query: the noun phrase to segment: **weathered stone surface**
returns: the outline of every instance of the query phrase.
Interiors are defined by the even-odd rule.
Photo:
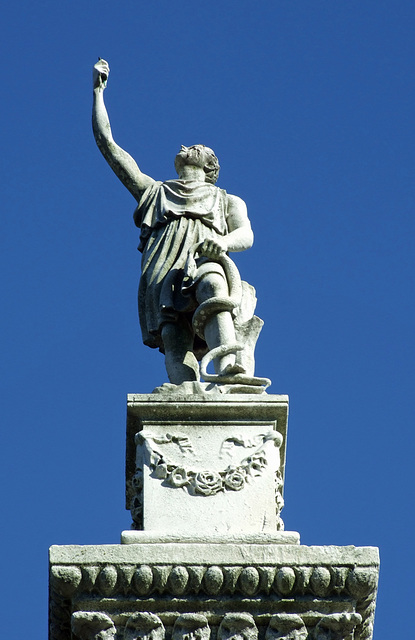
[[[308,635],[307,630],[300,615],[289,613],[282,613],[280,614],[276,614],[271,617],[269,623],[265,636],[265,640],[306,640]]]
[[[66,640],[71,613],[77,611],[88,613],[100,612],[109,615],[121,638],[129,618],[141,612],[158,616],[169,637],[179,616],[188,616],[189,627],[194,614],[205,616],[209,628],[216,635],[226,616],[243,615],[245,620],[252,618],[262,637],[267,633],[267,639],[305,640],[305,637],[335,640],[345,639],[370,640],[372,632],[379,564],[378,550],[370,547],[309,547],[301,545],[267,544],[175,543],[148,542],[141,544],[85,546],[53,546],[50,551],[51,573],[51,640]],[[105,584],[106,596],[102,597],[102,575],[106,576]],[[304,637],[304,627],[310,635]]]
[[[158,543],[162,544],[179,543],[225,544],[229,545],[250,544],[262,545],[285,544],[300,544],[300,536],[298,532],[286,531],[278,531],[274,533],[244,534],[211,534],[207,533],[185,534],[167,534],[154,532],[131,530],[126,530],[121,533],[121,544],[149,544]]]
[[[164,640],[165,634],[165,629],[163,624],[158,616],[147,612],[137,612],[130,616],[126,624],[124,631],[124,636],[123,640]]]
[[[230,613],[225,615],[220,624],[218,630],[218,640],[234,640],[238,639],[245,640],[257,640],[258,636],[258,630],[253,617],[248,613]]]
[[[207,619],[203,614],[191,613],[180,615],[176,620],[173,627],[172,640],[209,640],[211,631]]]
[[[332,546],[317,546],[269,544],[199,543],[150,543],[127,545],[69,545],[61,546],[55,545],[50,548],[50,559],[54,574],[61,573],[59,567],[65,568],[65,575],[73,576],[71,584],[79,586],[80,567],[86,566],[103,567],[109,565],[144,565],[152,567],[154,565],[220,565],[294,567],[314,568],[323,567],[348,567],[348,576],[353,576],[352,582],[347,579],[343,588],[356,598],[365,597],[373,586],[373,569],[379,566],[379,553],[376,547]],[[354,577],[358,571],[361,577],[361,582],[358,590],[349,587],[355,584]],[[310,576],[306,579],[311,584]],[[68,584],[67,578],[63,584]],[[338,589],[333,583],[333,589]]]
[[[116,629],[110,617],[104,613],[94,612],[82,612],[78,611],[72,615],[71,626],[74,636],[80,640],[114,640],[116,633]]]
[[[135,528],[158,533],[190,535],[233,535],[273,533],[284,528],[280,515],[283,504],[283,487],[285,459],[288,400],[286,396],[229,395],[220,397],[206,395],[190,396],[146,395],[132,395],[128,397],[126,483],[127,508],[131,510]]]
[[[341,614],[334,614],[323,616],[314,628],[313,639],[316,640],[353,640],[354,632],[357,625],[361,624],[362,618],[359,614],[353,613],[343,613]]]

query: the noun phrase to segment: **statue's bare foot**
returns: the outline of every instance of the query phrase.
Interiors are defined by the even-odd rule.
[[[241,365],[237,363],[233,363],[235,364],[229,364],[221,371],[219,375],[222,376],[231,376],[239,374],[243,374],[247,372],[246,371],[245,368]]]

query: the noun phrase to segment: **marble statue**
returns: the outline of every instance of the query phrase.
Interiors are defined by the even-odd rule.
[[[227,253],[249,249],[254,241],[245,203],[241,199],[215,186],[219,171],[219,162],[213,151],[204,145],[182,146],[174,161],[178,179],[158,182],[142,172],[133,158],[114,141],[103,96],[109,74],[109,64],[101,58],[93,68],[93,130],[96,142],[104,157],[117,176],[138,202],[133,218],[141,231],[139,249],[142,253],[142,270],[138,298],[140,322],[144,344],[163,351],[169,380],[175,385],[200,379],[198,360],[202,360],[200,370],[205,381],[228,383],[268,385],[267,379],[254,378],[254,347],[263,322],[254,315],[256,300],[254,288],[241,281],[238,270]],[[212,360],[216,374],[209,374],[205,368]]]

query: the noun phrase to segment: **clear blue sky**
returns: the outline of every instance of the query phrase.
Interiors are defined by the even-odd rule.
[[[125,398],[128,392],[146,393],[166,380],[162,355],[141,345],[136,308],[136,290],[139,272],[138,233],[133,223],[134,200],[109,169],[95,146],[90,125],[92,66],[100,55],[110,61],[111,73],[106,98],[116,141],[133,155],[144,172],[159,180],[174,177],[173,159],[180,145],[203,143],[215,149],[222,167],[218,185],[246,200],[255,234],[254,248],[236,258],[243,276],[258,289],[258,313],[266,323],[257,348],[257,374],[274,380],[270,392],[291,395],[284,516],[286,529],[299,531],[304,544],[379,545],[382,564],[374,640],[412,636],[414,543],[414,281],[415,127],[414,108],[415,4],[408,0],[283,0],[203,2],[72,1],[66,4],[44,0],[38,3],[16,2],[3,7],[1,32],[2,198],[1,298],[4,306],[1,321],[3,373],[1,377],[2,453],[2,638],[43,640],[47,634],[47,548],[52,544],[116,543],[131,521],[124,507]]]

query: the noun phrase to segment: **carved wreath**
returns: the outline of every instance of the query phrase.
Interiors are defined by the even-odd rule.
[[[193,453],[193,448],[187,436],[180,435],[174,436],[167,434],[159,439],[145,431],[138,434],[147,454],[152,476],[164,481],[167,485],[176,488],[184,488],[192,495],[211,496],[223,491],[240,491],[257,477],[261,475],[267,465],[267,445],[280,447],[282,440],[282,435],[275,431],[257,437],[261,443],[255,452],[245,458],[237,465],[231,465],[219,472],[210,470],[196,471],[187,467],[169,463],[162,455],[151,446],[150,441],[160,444],[173,442],[178,445],[182,453]],[[222,449],[226,450],[233,443],[243,444],[245,446],[253,446],[252,442],[248,442],[240,438],[230,438],[224,442]],[[140,490],[142,486],[142,471],[138,469],[133,479],[133,485]]]

